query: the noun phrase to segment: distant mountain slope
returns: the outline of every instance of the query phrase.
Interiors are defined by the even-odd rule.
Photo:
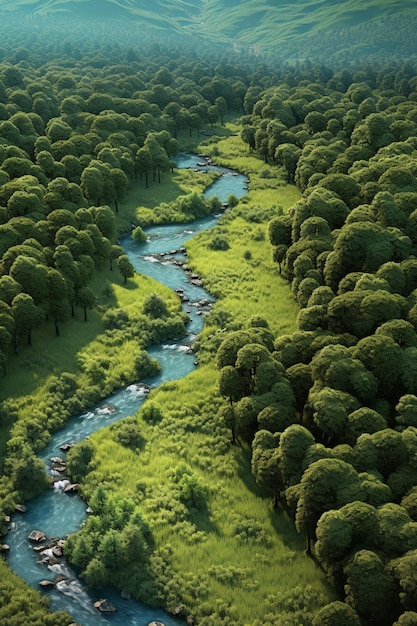
[[[417,3],[408,0],[306,0],[244,0],[141,0],[0,0],[0,11],[51,16],[71,16],[86,19],[139,20],[153,29],[162,29],[177,35],[192,34],[206,37],[213,41],[229,41],[264,52],[271,51],[283,57],[306,56],[311,49],[316,55],[321,45],[324,56],[328,54],[326,37],[341,33],[346,40],[334,41],[333,54],[350,47],[349,36],[352,32],[352,46],[358,47],[356,52],[366,49],[394,52],[404,55],[415,53],[412,42],[407,41],[408,35],[400,35],[398,25],[406,23],[415,25],[417,20]],[[382,28],[383,38],[379,36]]]

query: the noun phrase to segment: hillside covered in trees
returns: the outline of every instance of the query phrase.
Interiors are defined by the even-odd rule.
[[[66,553],[89,584],[114,584],[140,600],[180,611],[189,622],[205,626],[302,625],[407,626],[417,624],[416,578],[417,550],[417,68],[414,57],[377,63],[373,53],[359,64],[275,63],[227,48],[201,45],[198,51],[175,38],[163,44],[143,35],[139,46],[133,29],[124,37],[121,23],[109,36],[103,25],[81,27],[77,38],[52,30],[45,39],[43,19],[2,28],[0,76],[0,435],[1,452],[0,507],[4,533],[15,505],[34,497],[49,485],[42,462],[35,455],[61,425],[119,387],[158,371],[145,349],[155,342],[184,334],[185,317],[175,296],[155,294],[142,282],[143,308],[133,313],[115,306],[111,293],[101,287],[105,275],[121,286],[136,278],[118,236],[133,229],[138,240],[150,224],[191,221],[220,209],[194,192],[151,208],[126,209],[126,199],[134,188],[160,190],[175,168],[172,159],[183,146],[198,145],[214,158],[232,165],[234,157],[222,152],[225,120],[233,120],[239,130],[229,139],[256,164],[248,200],[234,201],[219,222],[217,246],[202,239],[204,254],[193,258],[194,243],[190,243],[190,259],[219,300],[195,349],[207,377],[206,395],[177,409],[150,401],[139,416],[123,422],[107,437],[130,457],[129,472],[144,443],[138,425],[150,437],[177,436],[175,451],[182,459],[169,475],[170,495],[157,491],[163,487],[137,482],[133,490],[100,454],[101,438],[75,445],[68,458],[68,466],[94,513],[86,525],[66,542]],[[223,460],[248,453],[253,477],[236,472],[241,482],[255,480],[264,497],[257,506],[273,501],[272,515],[288,515],[306,542],[306,549],[324,571],[338,600],[315,602],[307,591],[266,598],[246,570],[221,568],[207,571],[225,595],[212,599],[206,581],[174,569],[170,545],[157,545],[151,524],[177,527],[184,542],[196,548],[212,534],[210,508],[221,479],[232,480],[232,471]],[[272,290],[286,281],[299,310],[294,333],[277,333],[263,310],[243,321],[222,307],[221,265],[227,268],[235,219],[251,233],[253,249],[267,250],[275,264]],[[16,582],[1,560],[0,619],[13,626],[30,610],[33,624],[69,625],[72,619],[62,611],[49,615],[45,601]],[[42,343],[58,339],[80,321],[99,338],[95,353],[79,353],[73,370],[63,372],[42,352]],[[260,525],[244,517],[234,521],[234,533],[263,567],[260,550],[272,551]],[[247,208],[256,188],[296,189],[299,199],[286,211],[275,201]],[[259,595],[259,617],[238,616],[229,595],[235,586]],[[196,432],[213,438],[210,451],[202,449],[192,471],[185,461],[186,436]],[[31,393],[7,387],[18,367],[33,372]],[[198,473],[209,468],[219,479],[208,487]],[[291,560],[277,565],[277,572],[291,570]],[[200,515],[206,521],[202,531],[194,521]],[[42,366],[50,375],[35,381]],[[212,392],[208,371],[217,384]],[[244,252],[247,266],[253,253]]]
[[[416,54],[415,32],[417,13],[414,3],[404,0],[349,0],[320,0],[313,2],[306,0],[296,0],[290,3],[283,0],[248,0],[243,3],[236,0],[119,0],[50,0],[46,3],[42,0],[0,0],[0,12],[7,20],[19,22],[33,16],[55,21],[54,28],[64,18],[66,28],[83,28],[83,21],[105,22],[122,25],[124,31],[128,30],[140,37],[143,30],[157,38],[174,36],[194,42],[196,46],[213,43],[230,46],[242,50],[251,50],[252,54],[271,55],[271,60],[299,62],[307,59],[323,62],[348,63],[357,59],[388,62],[393,57],[406,58]]]

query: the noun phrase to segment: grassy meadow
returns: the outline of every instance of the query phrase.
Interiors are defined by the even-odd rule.
[[[155,562],[163,562],[168,573],[164,589],[165,602],[170,611],[184,601],[202,623],[210,624],[225,623],[256,626],[266,623],[263,617],[285,614],[295,616],[300,608],[312,614],[331,597],[324,575],[305,554],[303,542],[285,512],[273,509],[270,494],[261,491],[251,476],[249,449],[231,445],[230,432],[216,415],[222,401],[217,392],[217,373],[212,359],[206,358],[193,373],[180,381],[166,383],[151,393],[137,419],[145,443],[140,450],[134,451],[117,443],[111,427],[98,432],[90,438],[94,447],[94,467],[82,487],[87,498],[97,484],[104,484],[109,491],[134,500],[150,523],[156,546]],[[227,211],[213,231],[201,233],[187,244],[188,261],[217,299],[203,334],[208,345],[213,335],[215,348],[221,338],[219,318],[227,318],[231,327],[244,327],[248,319],[256,314],[264,317],[275,334],[294,331],[297,307],[272,260],[267,238],[267,221],[277,211],[286,210],[300,196],[296,189],[283,183],[278,169],[263,164],[252,156],[236,134],[238,128],[231,124],[218,130],[225,137],[217,142],[210,141],[196,149],[211,154],[220,163],[239,169],[250,177],[250,192],[234,208]],[[79,310],[76,318],[63,325],[60,337],[55,337],[51,324],[38,328],[34,334],[32,349],[26,347],[12,360],[0,391],[1,397],[19,399],[20,419],[29,418],[31,409],[43,398],[49,377],[65,371],[75,373],[82,384],[81,364],[105,356],[103,314],[108,306],[123,308],[133,314],[142,310],[144,300],[152,292],[162,294],[172,312],[179,309],[179,300],[176,294],[145,277],[136,274],[125,286],[119,272],[103,271],[97,275],[94,287],[100,304],[85,323]],[[142,211],[152,211],[159,203],[172,201],[178,193],[203,190],[208,178],[193,172],[175,171],[165,175],[161,184],[153,183],[148,190],[140,180],[121,204],[117,218],[120,231],[129,231]],[[112,349],[110,369],[114,380],[129,380],[132,347],[127,343]],[[191,482],[200,498],[199,507],[183,503],[180,487],[185,477]],[[143,410],[151,403],[160,409],[162,420],[153,425],[142,419]],[[228,250],[212,250],[209,245],[214,236],[227,238]],[[208,615],[217,615],[218,621],[203,621]],[[8,434],[3,430],[3,449]]]
[[[180,381],[166,383],[151,393],[145,405],[150,403],[160,410],[163,417],[161,423],[149,425],[139,412],[138,421],[145,444],[141,451],[132,451],[117,444],[107,428],[91,437],[95,448],[95,469],[89,476],[85,487],[87,495],[102,481],[117,495],[134,498],[151,524],[158,549],[169,545],[169,571],[173,582],[166,589],[168,609],[173,609],[182,601],[193,607],[199,619],[223,601],[229,618],[239,624],[257,624],[257,616],[297,612],[297,602],[312,612],[328,601],[330,593],[323,575],[304,552],[304,544],[285,512],[274,510],[270,496],[259,489],[251,476],[249,449],[231,445],[231,435],[216,415],[223,401],[217,393],[217,372],[211,359],[204,362],[195,372]],[[230,125],[220,132],[231,135],[218,142],[199,146],[196,150],[211,154],[217,161],[246,173],[250,178],[250,193],[233,209],[228,210],[214,229],[199,234],[187,243],[188,265],[203,278],[205,287],[218,298],[202,336],[218,345],[220,329],[209,321],[227,316],[233,327],[244,327],[249,318],[256,315],[264,316],[275,335],[294,331],[298,308],[272,260],[267,240],[267,221],[248,221],[245,217],[265,211],[270,217],[276,211],[285,210],[299,198],[299,191],[283,183],[278,172],[249,155],[239,137],[235,136],[237,127]],[[178,494],[178,474],[191,476],[205,497],[204,507],[186,508]],[[211,250],[210,243],[215,236],[226,237],[229,246],[228,250]]]
[[[323,574],[305,554],[303,539],[297,535],[293,524],[285,512],[273,509],[271,497],[260,490],[251,476],[249,449],[230,445],[230,434],[218,421],[216,414],[221,402],[216,391],[216,372],[212,366],[205,364],[181,381],[167,383],[151,393],[147,401],[161,409],[163,420],[153,427],[139,417],[140,431],[146,443],[140,452],[123,448],[112,439],[110,430],[102,430],[93,436],[96,468],[89,477],[87,488],[92,489],[101,482],[118,495],[131,498],[138,503],[150,525],[161,558],[169,548],[169,558],[166,562],[170,582],[164,587],[169,611],[184,602],[200,620],[204,612],[216,613],[218,603],[224,602],[231,624],[255,624],[258,617],[283,612],[284,599],[291,597],[293,609],[297,604],[297,597],[306,610],[312,612],[329,601],[330,594]],[[178,474],[190,476],[204,495],[204,504],[197,507],[184,505],[178,490]]]

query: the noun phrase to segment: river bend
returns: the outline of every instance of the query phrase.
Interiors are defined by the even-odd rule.
[[[137,271],[154,279],[184,294],[184,308],[191,318],[187,327],[188,337],[149,348],[149,353],[160,362],[162,369],[160,374],[153,378],[120,390],[104,400],[92,410],[72,418],[62,430],[54,434],[49,445],[42,451],[41,455],[51,475],[50,459],[55,456],[63,456],[59,446],[66,442],[76,443],[99,429],[137,412],[146,397],[147,385],[155,387],[163,382],[184,377],[195,368],[195,358],[188,349],[203,327],[203,312],[209,308],[213,298],[200,286],[190,283],[187,275],[180,266],[164,258],[164,253],[180,250],[193,235],[215,225],[218,216],[211,216],[189,224],[160,226],[147,229],[148,240],[142,244],[135,243],[131,237],[124,238],[121,243]],[[81,626],[144,626],[153,620],[159,620],[167,626],[177,626],[184,623],[160,609],[152,609],[135,601],[122,599],[120,593],[112,589],[87,590],[67,564],[48,565],[39,563],[37,555],[27,537],[33,528],[42,530],[48,538],[61,537],[77,531],[86,516],[86,505],[78,495],[69,496],[63,492],[64,480],[57,475],[54,487],[30,503],[25,514],[15,513],[7,539],[10,550],[8,561],[13,570],[33,587],[38,588],[41,580],[54,580],[60,575],[64,579],[48,592],[52,610],[67,610]],[[229,169],[216,166],[199,156],[183,153],[176,158],[177,167],[203,170],[216,169],[222,175],[204,191],[206,197],[217,196],[223,204],[232,193],[239,198],[247,192],[247,178]],[[108,617],[97,612],[93,607],[93,602],[105,596],[117,608],[117,613]],[[174,256],[178,259],[185,258],[182,253],[177,252]]]

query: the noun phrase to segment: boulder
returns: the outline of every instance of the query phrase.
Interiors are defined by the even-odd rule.
[[[69,494],[74,493],[78,491],[78,484],[76,483],[71,483],[67,485],[66,485],[63,490],[65,494],[66,493]]]
[[[54,464],[52,465],[52,469],[57,472],[62,474],[66,472],[67,471],[67,467],[65,463],[61,464]]]
[[[6,554],[9,552],[9,548],[10,549],[8,544],[0,544],[0,553],[5,554]]]
[[[165,626],[164,623],[163,623],[159,621],[153,621],[149,623],[148,626]]]
[[[72,444],[70,443],[65,443],[60,446],[60,450],[64,452],[68,452],[70,448],[71,450]]]
[[[110,415],[115,413],[117,409],[116,408],[113,404],[109,403],[106,403],[101,407],[97,409],[97,412],[101,414],[108,414]]]
[[[28,540],[34,543],[40,543],[46,540],[46,535],[41,531],[35,529],[33,530],[32,530],[28,537]]]
[[[52,549],[52,553],[54,557],[59,558],[63,556],[63,548],[59,545],[55,545]]]
[[[21,504],[16,504],[15,507],[15,511],[21,513],[25,513],[27,511],[27,507],[25,505]]]
[[[45,550],[45,545],[37,545],[33,547],[33,551],[40,553],[43,553]]]
[[[42,580],[39,582],[39,586],[44,590],[49,590],[55,587],[55,583],[53,581],[47,580]]]
[[[55,456],[50,459],[50,460],[52,464],[63,465],[65,464],[65,459],[62,459],[64,458],[57,456]]]
[[[93,606],[101,613],[114,613],[118,610],[106,599],[101,599],[97,601],[95,601]]]

